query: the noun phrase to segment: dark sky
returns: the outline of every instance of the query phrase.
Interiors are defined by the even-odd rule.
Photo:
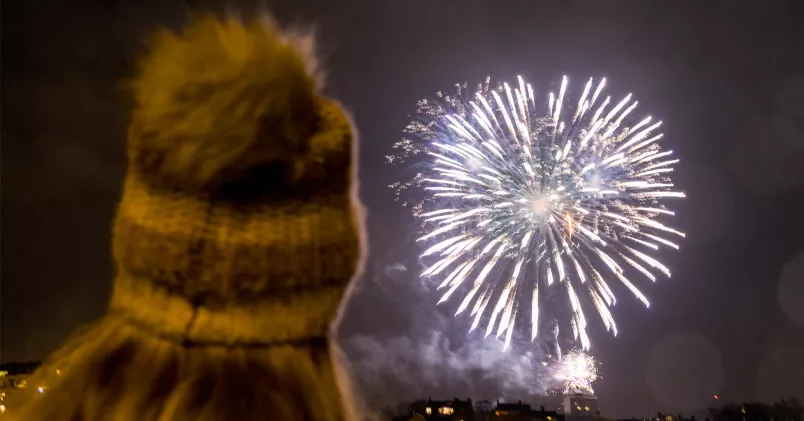
[[[349,305],[340,336],[357,370],[357,379],[374,408],[418,397],[465,396],[539,401],[538,349],[523,342],[504,355],[496,342],[465,333],[468,322],[436,307],[432,286],[419,280],[411,218],[393,200],[387,185],[399,179],[400,170],[383,163],[419,99],[462,81],[477,82],[488,74],[500,81],[521,74],[540,88],[554,88],[562,73],[577,81],[605,75],[615,97],[634,92],[643,112],[664,120],[665,145],[683,159],[674,178],[689,196],[678,208],[679,226],[689,234],[680,251],[662,256],[675,276],[644,288],[653,305],[647,310],[634,300],[624,300],[614,309],[621,335],[614,339],[596,325],[591,334],[603,378],[595,383],[604,415],[636,417],[659,410],[692,412],[711,404],[715,392],[724,400],[773,399],[789,394],[804,399],[804,7],[804,2],[672,1],[400,1],[346,0],[268,2],[283,22],[316,23],[328,76],[327,90],[352,110],[361,134],[361,195],[369,210],[370,257],[367,271]],[[160,25],[179,26],[189,10],[187,3],[155,0],[75,2],[9,0],[3,1],[2,148],[2,362],[45,358],[76,326],[98,318],[104,311],[113,271],[109,259],[109,230],[122,178],[127,102],[117,83],[130,72],[148,30]],[[196,8],[222,9],[219,2],[190,2]],[[253,3],[227,3],[249,15]]]

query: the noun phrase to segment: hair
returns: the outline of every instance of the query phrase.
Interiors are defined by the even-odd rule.
[[[340,353],[334,344],[325,339],[313,340],[306,344],[279,345],[267,347],[239,347],[185,346],[155,336],[110,315],[84,332],[77,333],[27,381],[27,388],[11,402],[6,415],[13,420],[38,421],[141,421],[294,420],[339,421],[355,419],[348,383]]]

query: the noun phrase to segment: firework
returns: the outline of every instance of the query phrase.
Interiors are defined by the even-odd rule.
[[[420,275],[438,280],[442,303],[461,291],[456,315],[468,312],[473,319],[472,330],[486,322],[486,335],[494,333],[509,345],[517,314],[529,312],[532,338],[537,337],[546,288],[564,288],[572,312],[569,322],[576,340],[589,350],[586,310],[592,308],[606,327],[616,335],[617,327],[609,309],[616,301],[610,281],[618,281],[648,307],[650,303],[630,278],[636,273],[654,281],[656,270],[670,277],[670,270],[650,254],[664,247],[679,248],[670,238],[685,235],[659,220],[674,215],[662,202],[685,195],[674,190],[669,176],[678,160],[656,143],[663,137],[655,131],[662,125],[649,117],[630,123],[637,103],[629,95],[617,103],[601,95],[606,79],[596,83],[590,78],[577,102],[567,96],[567,77],[563,78],[558,95],[550,94],[538,102],[533,88],[520,77],[513,88],[506,84],[490,90],[488,78],[472,96],[459,84],[456,95],[439,94],[435,101],[420,100],[417,118],[405,129],[406,136],[394,146],[400,153],[388,157],[393,163],[419,154],[423,170],[410,182],[391,185],[398,191],[420,186],[413,213],[421,220],[424,233],[418,240],[427,247],[422,256],[429,267]]]
[[[561,384],[563,389],[563,394],[576,393],[583,393],[594,394],[592,384],[597,378],[597,363],[593,357],[579,350],[573,350],[563,357],[553,369],[553,378]]]

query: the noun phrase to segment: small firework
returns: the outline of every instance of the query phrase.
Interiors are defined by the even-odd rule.
[[[577,393],[594,394],[592,384],[598,377],[597,364],[594,358],[590,355],[578,350],[573,350],[565,355],[554,368],[553,378],[560,383],[564,394]]]

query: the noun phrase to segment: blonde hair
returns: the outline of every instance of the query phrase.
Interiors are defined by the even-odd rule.
[[[39,421],[142,421],[293,420],[340,421],[355,419],[349,390],[340,390],[348,384],[336,346],[323,339],[303,344],[281,345],[266,347],[235,348],[196,346],[188,347],[154,336],[112,316],[108,316],[95,326],[73,338],[31,377],[26,390],[10,403],[7,415],[12,420]],[[45,386],[44,393],[39,393],[38,386]]]

